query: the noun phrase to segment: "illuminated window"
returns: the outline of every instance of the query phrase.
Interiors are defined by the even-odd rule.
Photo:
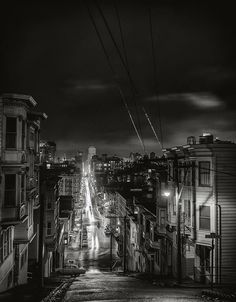
[[[199,186],[210,186],[210,162],[208,161],[201,161],[203,162],[199,162]]]

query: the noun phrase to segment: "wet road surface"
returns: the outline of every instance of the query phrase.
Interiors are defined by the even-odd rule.
[[[184,302],[191,301],[193,302],[202,301],[200,289],[187,288],[158,288],[147,281],[125,276],[111,273],[92,270],[85,275],[77,278],[70,287],[65,296],[64,301],[67,302],[84,301],[89,301],[93,302],[98,301],[114,302],[135,301],[141,302],[142,301],[166,301],[170,302],[175,301],[180,301]]]
[[[113,272],[109,272],[111,266],[110,249],[110,237],[105,236],[104,227],[104,221],[109,222],[100,215],[96,207],[96,204],[92,204],[91,200],[91,196],[88,179],[85,179],[85,190],[84,188],[85,204],[82,216],[82,224],[79,225],[81,231],[73,243],[65,250],[65,260],[74,259],[78,265],[86,268],[86,274],[76,278],[65,295],[64,301],[68,302],[83,301],[89,301],[93,302],[98,301],[114,302],[119,301],[170,301],[203,301],[201,298],[201,290],[192,288],[158,288],[149,281],[141,280]],[[118,259],[117,254],[117,244],[113,239],[112,249],[113,253],[112,258],[112,264]],[[86,247],[81,248],[81,237]]]
[[[104,271],[105,270],[110,270],[111,264],[110,241],[110,236],[106,236],[104,230],[104,217],[102,217],[97,209],[96,204],[92,204],[90,190],[88,180],[86,177],[85,182],[85,192],[84,190],[85,205],[80,216],[82,215],[82,222],[79,226],[80,230],[77,235],[74,239],[70,246],[65,249],[65,262],[72,259],[80,266],[83,266],[87,271],[96,269]],[[117,264],[119,259],[117,255],[117,245],[115,240],[112,240],[112,263],[113,265],[117,260]]]

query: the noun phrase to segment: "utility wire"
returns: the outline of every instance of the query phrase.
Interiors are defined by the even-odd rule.
[[[160,145],[162,148],[162,146],[156,132],[150,119],[143,106],[143,110],[146,117],[152,130],[157,141]]]
[[[121,23],[120,16],[116,0],[113,0],[113,3],[115,8],[116,16],[118,21],[119,29],[122,45],[124,56],[125,62],[128,69],[129,69],[129,67],[127,53],[125,46],[124,37],[122,28]]]
[[[161,146],[163,150],[163,133],[162,129],[161,112],[160,104],[158,98],[157,84],[158,86],[157,73],[157,64],[155,54],[155,50],[153,34],[153,28],[151,11],[150,4],[148,7],[149,25],[151,41],[151,46],[153,62],[153,70],[154,74],[155,88],[157,99],[158,115],[160,130],[160,134]]]
[[[141,134],[141,125],[139,119],[137,108],[137,104],[136,103],[135,98],[137,94],[137,90],[133,80],[129,69],[127,65],[126,64],[125,59],[124,59],[117,43],[110,28],[107,20],[102,10],[102,9],[96,0],[94,0],[95,5],[97,8],[102,18],[106,28],[113,43],[118,54],[122,64],[128,76],[129,82],[132,90],[133,96],[135,103],[138,121],[139,129],[140,134]],[[145,154],[146,152],[145,145],[144,145],[142,137],[141,136],[143,135],[140,135],[141,140],[142,140],[142,144],[144,151]]]
[[[98,29],[94,18],[90,10],[88,5],[85,3],[90,19],[98,37],[99,41],[101,45],[106,58],[111,71],[115,79],[116,77],[116,73],[113,67],[108,53],[106,49],[102,38],[100,33]],[[118,83],[115,84],[117,84],[116,87],[118,90],[124,105],[127,111],[138,138],[145,153],[145,147],[143,143],[143,141],[140,136],[137,128],[135,124],[134,120],[130,111],[125,97]]]
[[[122,28],[120,16],[119,11],[116,0],[113,0],[114,7],[115,9],[116,15],[118,22],[119,29],[122,45],[124,56],[124,60],[126,64],[126,66],[130,76],[131,78],[131,74],[129,66],[127,53],[125,45],[124,36]],[[133,92],[134,105],[135,105],[137,119],[138,121],[139,132],[141,137],[142,137],[142,131],[140,119],[138,110],[138,106],[137,105],[135,91],[137,95],[137,92],[135,87],[133,88],[135,89]]]
[[[131,86],[135,95],[137,94],[137,90],[134,83],[129,70],[118,46],[118,45],[115,40],[110,28],[107,20],[100,6],[96,0],[94,0],[94,2],[101,16],[109,34],[110,38],[111,38],[114,45],[116,49],[123,66],[125,69],[127,73],[129,80]]]

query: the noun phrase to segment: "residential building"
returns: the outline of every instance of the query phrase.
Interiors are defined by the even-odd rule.
[[[188,276],[193,277],[196,281],[205,282],[224,283],[235,282],[236,278],[236,243],[234,239],[236,228],[236,206],[235,202],[236,198],[235,176],[236,164],[236,144],[231,142],[214,139],[212,134],[203,134],[199,139],[198,144],[193,136],[188,139],[188,144],[163,150],[168,161],[169,171],[168,187],[171,195],[167,198],[168,210],[167,229],[172,232],[172,238],[177,237],[177,243],[173,243],[173,251],[172,251],[175,273],[181,270],[182,277]],[[176,255],[181,259],[181,263],[175,263]]]
[[[42,165],[40,172],[40,177],[41,181],[40,190],[42,215],[41,219],[40,232],[42,232],[42,244],[40,252],[42,267],[42,277],[49,277],[55,268],[62,267],[64,262],[64,225],[60,223],[59,214],[59,188],[58,190],[59,182],[59,175],[55,171],[51,169],[47,169],[45,165]]]
[[[40,121],[48,117],[43,113],[33,111],[37,103],[31,96],[18,94],[3,94],[0,98],[0,174],[1,178],[0,189],[0,290],[4,291],[16,285],[27,283],[27,274],[30,269],[31,264],[38,261],[38,248],[39,241],[38,226],[39,204],[39,183],[38,179],[39,173],[39,143]]]

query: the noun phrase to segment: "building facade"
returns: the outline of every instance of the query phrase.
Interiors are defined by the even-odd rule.
[[[33,111],[37,103],[31,96],[15,94],[5,94],[0,97],[0,172],[1,176],[0,193],[0,276],[0,290],[4,291],[16,285],[27,283],[27,274],[33,261],[38,261],[38,243],[39,239],[37,219],[39,212],[39,167],[39,143],[40,121],[46,118],[45,114]]]
[[[176,263],[173,258],[174,264],[173,270],[176,274],[180,269],[183,277],[188,276],[193,278],[197,281],[204,282],[225,283],[234,282],[236,275],[236,256],[235,252],[236,244],[233,239],[236,228],[236,223],[234,218],[236,214],[236,206],[235,201],[236,197],[235,182],[236,154],[236,144],[226,141],[214,140],[212,135],[208,134],[203,134],[197,143],[195,138],[188,141],[188,145],[166,149],[165,154],[169,164],[169,172],[168,187],[171,195],[167,198],[168,210],[168,214],[167,219],[168,229],[173,231],[174,237],[176,236],[179,243],[173,245],[173,254],[181,259],[181,263]]]

